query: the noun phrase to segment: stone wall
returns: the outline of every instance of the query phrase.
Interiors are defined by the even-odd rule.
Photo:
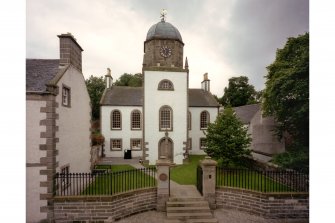
[[[288,218],[305,219],[309,218],[309,193],[265,193],[255,192],[247,190],[233,188],[221,187],[216,189],[216,202],[217,208],[229,208],[250,213],[256,215],[261,216],[272,219],[277,218],[284,219]]]
[[[26,210],[27,214],[26,219],[27,222],[38,222],[47,219],[53,219],[52,203],[53,185],[53,177],[55,173],[55,168],[57,167],[56,156],[58,152],[56,149],[56,144],[59,140],[55,136],[58,129],[56,122],[58,115],[56,111],[58,104],[55,100],[55,96],[51,94],[47,94],[27,93],[26,96],[26,152],[27,156],[26,157]]]
[[[144,43],[144,51],[145,51],[143,63],[143,68],[152,67],[156,67],[159,62],[159,66],[164,67],[173,67],[182,68],[183,66],[183,44],[180,42],[176,40],[165,40],[155,39]],[[160,50],[162,46],[168,46],[171,50],[171,56],[166,58],[161,56],[160,54]]]
[[[54,202],[54,213],[56,222],[90,221],[104,221],[110,222],[138,213],[155,209],[157,205],[157,188],[149,188],[120,194],[112,196],[94,196],[59,197],[55,197]]]

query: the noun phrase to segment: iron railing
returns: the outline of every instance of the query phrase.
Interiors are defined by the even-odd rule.
[[[109,172],[106,170],[93,171],[92,173],[56,173],[54,179],[54,195],[59,196],[78,196],[111,195],[128,191],[133,190],[144,188],[154,187],[157,185],[155,176],[156,172],[155,168],[143,168],[141,169],[137,169],[113,172]]]
[[[309,192],[309,176],[295,171],[282,170],[270,171],[265,170],[261,171],[257,170],[241,169],[229,169],[221,168],[217,167],[216,176],[216,186],[223,186],[240,188],[262,192]]]

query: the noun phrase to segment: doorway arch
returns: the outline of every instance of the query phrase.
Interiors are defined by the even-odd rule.
[[[164,138],[161,138],[158,144],[158,160],[161,156],[165,156],[168,159],[173,163],[173,154],[174,149],[173,146],[173,142],[171,138],[167,137],[162,137]]]

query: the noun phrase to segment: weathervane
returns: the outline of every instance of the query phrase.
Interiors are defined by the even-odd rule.
[[[167,10],[166,9],[162,9],[160,15],[161,13],[161,21],[164,22],[165,22],[166,17],[167,13]]]

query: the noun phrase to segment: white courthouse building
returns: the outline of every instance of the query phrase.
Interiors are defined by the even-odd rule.
[[[210,92],[210,81],[206,72],[200,89],[189,89],[189,69],[187,59],[183,62],[183,52],[184,44],[180,32],[171,24],[165,21],[164,16],[161,21],[151,26],[144,42],[144,54],[142,71],[143,79],[142,87],[129,87],[113,86],[110,69],[106,76],[106,88],[100,102],[101,108],[101,131],[105,138],[105,151],[106,157],[124,157],[124,149],[131,149],[132,157],[139,157],[151,164],[155,164],[156,160],[161,156],[165,156],[176,164],[181,164],[188,154],[204,154],[204,132],[207,128],[208,123],[214,122],[218,114],[220,106]]]

